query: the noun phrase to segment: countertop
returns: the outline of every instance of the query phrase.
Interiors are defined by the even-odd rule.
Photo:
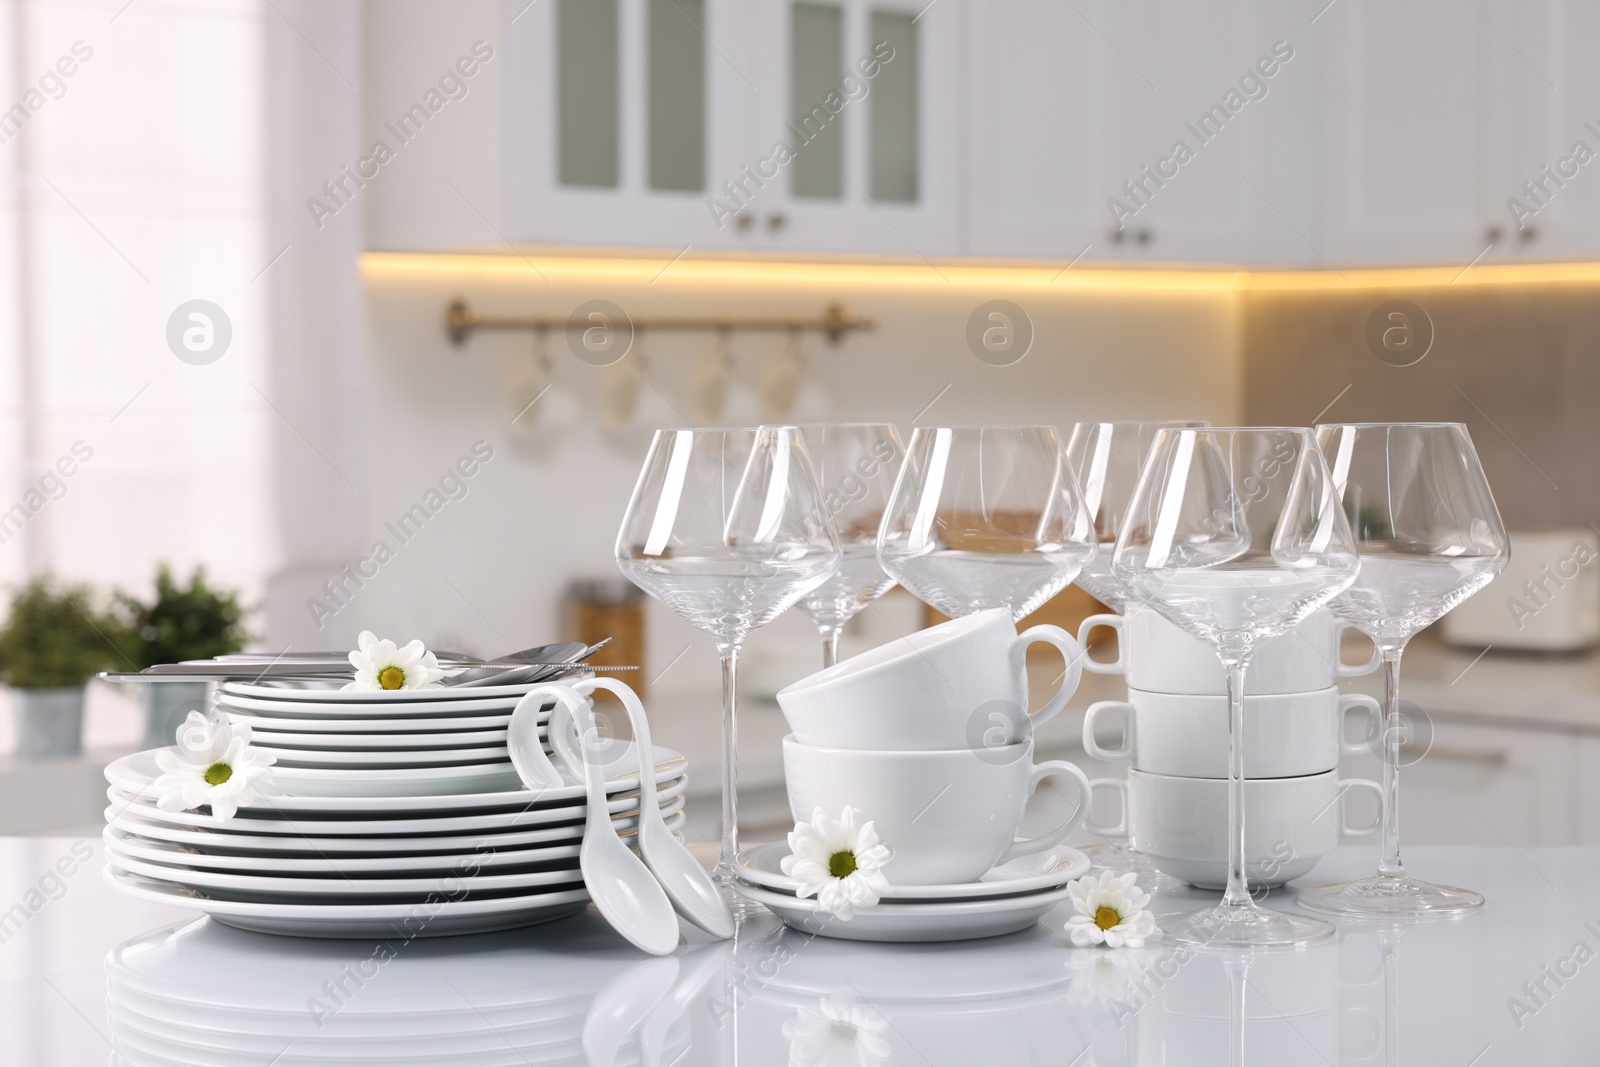
[[[547,1064],[640,1063],[641,1042],[678,1064],[1031,1064],[1078,1067],[1143,1064],[1410,1064],[1461,1067],[1592,1062],[1600,1040],[1600,847],[1417,847],[1407,859],[1416,873],[1485,892],[1488,908],[1459,922],[1394,926],[1343,923],[1337,940],[1311,949],[1240,957],[1213,949],[1180,954],[1172,945],[1114,952],[1068,948],[1060,933],[1067,913],[1059,908],[1030,931],[986,941],[914,946],[876,945],[803,937],[762,916],[746,925],[736,943],[683,945],[674,958],[647,958],[618,939],[592,911],[550,925],[500,934],[406,942],[312,941],[241,933],[187,912],[140,904],[102,882],[98,842],[0,837],[0,914],[23,915],[0,927],[0,1062],[18,1067],[98,1063],[295,1064],[312,1063]],[[1368,873],[1375,851],[1347,846],[1320,863],[1312,882]],[[1229,1057],[1230,968],[1244,966],[1243,1055]],[[1193,891],[1158,900],[1157,911],[1187,911],[1214,896]],[[74,857],[71,874],[58,880],[47,873],[61,857]]]

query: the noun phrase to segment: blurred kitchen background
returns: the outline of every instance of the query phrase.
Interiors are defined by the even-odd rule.
[[[1466,422],[1517,543],[1513,568],[1471,602],[1455,632],[1419,642],[1408,659],[1408,691],[1430,723],[1429,757],[1407,779],[1410,841],[1600,841],[1600,584],[1593,561],[1600,508],[1600,359],[1600,68],[1590,58],[1600,10],[1581,0],[1229,0],[119,0],[0,4],[0,372],[0,585],[85,583],[149,602],[157,562],[239,594],[252,649],[345,649],[361,629],[490,655],[602,626],[642,665],[659,740],[691,755],[706,800],[716,788],[717,661],[704,635],[620,586],[610,549],[651,430],[663,425],[872,420],[911,425],[1194,417],[1225,424],[1405,419]],[[30,755],[19,700],[0,710],[0,833],[94,827],[104,802],[99,768],[146,737],[143,693],[92,683],[80,737],[49,759]],[[775,689],[820,666],[811,621],[795,611],[752,637],[745,666],[742,767],[755,821],[781,809]],[[924,624],[922,606],[897,592],[851,623],[846,654]],[[580,340],[602,306],[625,354],[598,356]],[[740,319],[850,322],[860,330],[747,331]],[[722,330],[627,331],[661,316],[726,320]],[[1072,756],[1078,716],[1049,725],[1046,748]],[[528,328],[446,330],[452,304],[460,322],[528,319]],[[1043,610],[1066,620],[1090,609],[1079,593]],[[1121,690],[1089,676],[1074,708]]]

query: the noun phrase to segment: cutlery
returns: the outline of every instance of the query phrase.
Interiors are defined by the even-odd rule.
[[[679,941],[678,921],[671,902],[651,869],[621,840],[609,817],[602,774],[585,759],[582,770],[587,796],[585,832],[580,850],[580,868],[593,903],[610,925],[637,947],[659,957],[673,952]],[[587,739],[598,734],[588,703],[568,688],[551,690],[577,722],[580,738]],[[647,777],[653,785],[653,767]]]
[[[445,684],[467,686],[518,683],[543,680],[557,673],[544,668],[554,665],[580,661],[592,655],[601,645],[589,649],[581,642],[563,642],[541,647],[533,654],[523,657],[505,657],[512,660],[518,659],[527,664],[527,668],[514,668],[510,671],[498,671],[489,666],[469,668],[446,680]]]
[[[734,936],[735,924],[731,910],[708,873],[666,826],[655,806],[654,751],[645,709],[632,689],[612,679],[596,678],[585,683],[585,688],[602,688],[616,695],[626,709],[632,729],[641,775],[641,808],[646,814],[639,830],[638,843],[640,854],[679,914],[714,937],[725,939]]]
[[[539,687],[530,691],[519,700],[509,722],[507,742],[511,761],[523,783],[531,790],[538,792],[567,784],[564,777],[543,749],[539,735],[537,717],[546,699],[554,690],[550,687]],[[558,716],[553,713],[547,727],[553,731],[558,725]]]

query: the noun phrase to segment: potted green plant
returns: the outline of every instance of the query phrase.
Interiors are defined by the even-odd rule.
[[[19,589],[12,601],[8,618],[0,633],[0,676],[12,690],[11,698],[19,719],[19,753],[25,758],[69,757],[81,751],[85,685],[94,674],[123,662],[119,644],[126,638],[114,616],[101,608],[92,589],[86,585],[64,585],[42,576]]]
[[[250,610],[241,604],[238,591],[214,589],[207,581],[203,567],[195,567],[186,586],[177,582],[168,563],[160,563],[156,570],[154,599],[146,602],[122,592],[117,598],[128,639],[129,657],[139,669],[158,664],[209,658],[238,651],[251,639],[243,623]],[[172,744],[176,726],[193,710],[207,707],[207,682],[167,682],[144,685],[146,717],[145,747],[160,747]]]

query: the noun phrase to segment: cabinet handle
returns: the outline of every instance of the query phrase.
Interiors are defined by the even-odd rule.
[[[785,215],[780,212],[774,212],[768,216],[768,230],[775,233],[781,231],[786,226],[787,220]]]
[[[1491,245],[1499,243],[1502,237],[1502,229],[1497,225],[1490,225],[1484,232],[1484,239]]]
[[[1527,226],[1519,231],[1520,240],[1525,243],[1535,240],[1537,236],[1537,229],[1532,226]]]
[[[750,230],[756,220],[751,214],[744,212],[740,212],[735,216],[736,226],[739,231],[744,232]]]
[[[1490,767],[1504,767],[1510,762],[1509,753],[1504,750],[1488,750],[1446,746],[1432,746],[1426,750],[1425,758]],[[1406,741],[1401,744],[1400,748],[1402,756],[1414,752],[1418,746],[1414,742]]]

